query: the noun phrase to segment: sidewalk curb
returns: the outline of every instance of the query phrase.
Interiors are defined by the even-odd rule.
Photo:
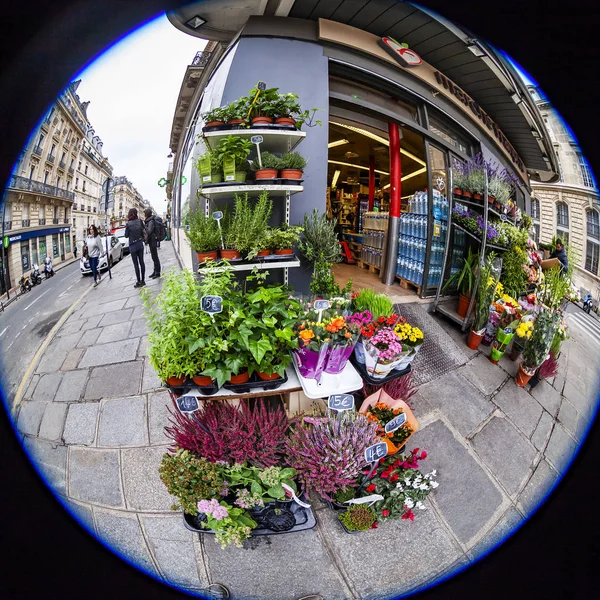
[[[33,371],[38,364],[47,347],[53,339],[60,328],[71,315],[87,294],[94,288],[91,286],[84,291],[78,299],[74,301],[61,317],[48,334],[37,351],[30,363],[25,373],[17,390],[11,412],[11,417],[14,421],[17,410],[21,402],[24,391]]]

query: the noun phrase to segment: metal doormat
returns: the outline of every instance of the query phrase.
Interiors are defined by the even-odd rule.
[[[466,363],[467,359],[453,340],[427,310],[419,303],[396,304],[394,308],[396,313],[405,317],[408,323],[421,329],[424,334],[424,341],[422,347],[412,363],[412,377],[415,385],[419,386],[438,378]]]

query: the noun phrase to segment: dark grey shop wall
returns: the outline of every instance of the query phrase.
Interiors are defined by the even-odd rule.
[[[325,212],[327,179],[328,139],[328,62],[320,45],[293,40],[255,37],[241,39],[230,69],[222,100],[222,105],[249,93],[259,80],[265,81],[268,87],[278,87],[281,93],[291,92],[298,94],[303,109],[319,108],[316,118],[322,121],[323,126],[303,127],[307,134],[296,150],[309,160],[304,175],[304,192],[291,196],[291,224],[302,224],[305,213],[311,213],[314,207],[321,212]],[[298,292],[308,293],[311,270],[306,263],[299,268],[289,269],[289,283]],[[274,199],[274,219],[284,220],[284,199]]]

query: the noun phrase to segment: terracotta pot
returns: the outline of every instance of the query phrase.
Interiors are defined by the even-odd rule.
[[[270,117],[262,116],[258,116],[253,118],[251,122],[253,125],[266,124],[272,124],[274,120]]]
[[[224,125],[226,123],[223,121],[212,121],[207,123],[206,122],[205,126],[208,127]]]
[[[482,200],[482,195],[478,193],[474,193],[476,194],[473,194],[473,199],[478,201]]]
[[[484,336],[485,330],[480,333],[470,330],[469,336],[467,341],[467,345],[470,349],[477,350]]]
[[[232,259],[236,259],[241,257],[241,255],[239,251],[235,250],[222,249],[221,251],[220,249],[221,258],[230,260]]]
[[[239,384],[246,383],[249,379],[249,374],[247,368],[246,370],[236,375],[232,375],[229,381],[232,384]]]
[[[258,376],[261,380],[268,381],[279,379],[281,377],[276,373],[271,374],[273,375],[269,375],[263,372],[258,372]]]
[[[276,169],[260,169],[255,172],[255,177],[258,179],[276,179],[278,175],[278,170]]]
[[[528,383],[535,373],[536,372],[529,374],[523,366],[523,363],[520,363],[518,371],[515,377],[515,382],[517,386],[524,387]]]
[[[303,170],[293,169],[281,169],[280,174],[281,178],[286,179],[301,179],[303,174]]]
[[[463,197],[470,198],[472,197],[471,191],[463,190]]]
[[[271,254],[271,250],[269,249],[264,249],[266,250],[262,250],[257,253],[257,257],[267,256]]]
[[[186,380],[186,376],[178,377],[173,376],[166,379],[166,383],[169,385],[174,386],[179,386],[183,384]]]
[[[463,195],[463,190],[462,190],[459,188],[454,188],[454,195],[457,196],[462,197]]]
[[[296,121],[295,119],[287,116],[283,116],[285,117],[280,117],[275,120],[276,125],[277,124],[286,125],[295,125]]]
[[[197,252],[197,256],[198,262],[202,263],[207,261],[214,260],[218,258],[218,250],[213,250],[215,251],[201,252]]]
[[[245,120],[243,119],[232,119],[226,122],[228,123],[226,124],[230,125],[245,124]]]
[[[457,311],[458,315],[464,319],[466,316],[471,298],[462,294],[459,294],[458,306]]]
[[[274,252],[274,254],[279,255],[289,255],[293,254],[293,249],[291,248],[287,248],[289,249],[276,249]]]
[[[495,199],[495,197],[493,196],[488,195],[488,202],[490,203],[494,203]]]
[[[194,383],[199,386],[203,387],[207,387],[212,385],[214,380],[209,376],[208,376],[197,375],[192,378]]]

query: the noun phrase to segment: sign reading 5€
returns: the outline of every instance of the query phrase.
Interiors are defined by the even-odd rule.
[[[379,43],[382,48],[383,48],[404,67],[412,67],[422,65],[422,58],[413,50],[409,49],[407,44],[398,42],[394,39],[390,37],[382,37]]]

